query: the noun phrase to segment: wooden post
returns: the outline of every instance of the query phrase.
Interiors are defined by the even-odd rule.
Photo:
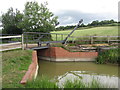
[[[22,50],[24,50],[24,34],[21,35],[22,39]]]
[[[28,47],[27,42],[28,44],[28,37],[26,33],[26,49]]]
[[[72,44],[74,44],[74,38],[72,36]]]
[[[107,36],[107,39],[109,45],[110,40],[109,36]]]
[[[61,42],[63,39],[63,34],[61,34]]]
[[[56,35],[56,42],[57,40],[57,33]]]
[[[92,45],[93,43],[93,36],[90,36],[91,41],[90,39]]]

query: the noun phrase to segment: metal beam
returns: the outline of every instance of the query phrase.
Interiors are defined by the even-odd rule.
[[[70,36],[78,27],[83,21],[83,19],[81,19],[74,29],[69,33],[71,34],[68,34],[68,35],[64,40],[62,44],[66,44],[67,40]]]

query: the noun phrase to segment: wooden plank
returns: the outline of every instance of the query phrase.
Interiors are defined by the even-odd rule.
[[[21,42],[14,42],[16,43],[12,43],[4,44],[0,44],[0,46],[6,46],[10,45],[21,44]]]
[[[12,38],[14,38],[23,37],[21,35],[18,35],[14,36],[6,36],[0,37],[0,39]]]
[[[16,48],[12,48],[4,49],[0,49],[0,51],[4,51],[16,49],[20,48],[22,47],[14,47]]]

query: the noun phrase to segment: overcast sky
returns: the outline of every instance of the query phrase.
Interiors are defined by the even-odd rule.
[[[3,12],[4,14],[8,9],[9,8],[11,7],[16,8],[22,12],[24,10],[24,6],[27,1],[37,1],[39,4],[44,2],[47,1],[48,3],[48,7],[52,13],[53,12],[56,16],[60,17],[59,18],[60,25],[68,25],[75,24],[82,18],[86,24],[89,23],[94,20],[108,20],[113,19],[117,21],[118,19],[118,1],[120,0],[1,0],[0,5],[0,14],[1,16]]]

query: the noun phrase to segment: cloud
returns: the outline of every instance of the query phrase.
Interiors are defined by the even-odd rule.
[[[60,11],[55,13],[55,15],[59,17],[60,26],[61,25],[69,25],[78,23],[79,20],[82,19],[84,20],[84,24],[90,23],[91,21],[96,20],[100,20],[98,21],[104,20],[108,20],[112,19],[117,20],[117,15],[115,15],[111,13],[84,13],[79,11],[71,10],[62,10]]]

